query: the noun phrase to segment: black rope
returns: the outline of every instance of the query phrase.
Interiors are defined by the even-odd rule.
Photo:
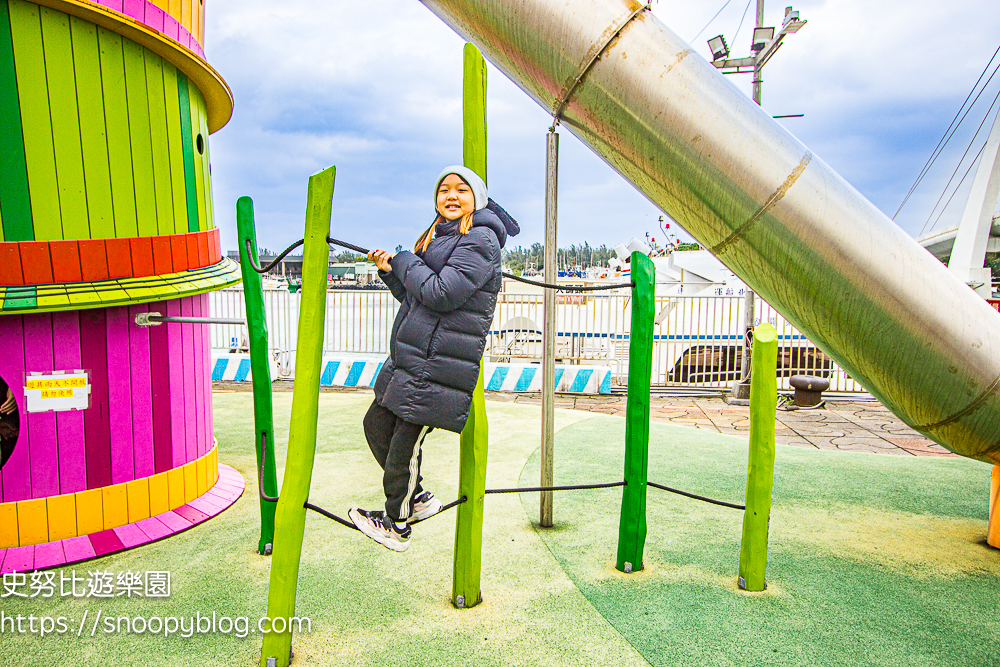
[[[291,245],[266,266],[262,268],[258,264],[258,258],[251,252],[251,242],[248,238],[245,242],[247,256],[252,268],[257,272],[263,274],[271,270],[293,250],[304,244],[304,239],[300,239]]]
[[[433,515],[426,517],[422,519],[417,519],[409,523],[413,525],[434,517],[453,507],[467,502],[467,496],[462,496],[462,497],[443,506],[438,512]]]
[[[486,489],[485,494],[492,494],[530,492],[557,491],[597,489],[628,486],[626,481],[618,482],[598,484],[562,486],[540,487],[511,488],[503,489]]]
[[[320,507],[313,505],[307,501],[304,505],[305,508],[316,512],[341,524],[352,529],[360,531],[352,522],[342,518]]]
[[[335,245],[346,248],[367,256],[370,252],[369,250],[346,242],[331,238],[332,237],[327,237],[327,242],[331,245]]]
[[[503,276],[523,283],[564,292],[579,292],[609,290],[629,286],[634,288],[637,284],[634,282],[585,287],[581,286],[569,286],[545,283],[540,281],[535,281],[531,280],[505,272],[502,272]]]
[[[745,506],[726,502],[694,494],[669,487],[652,482],[647,481],[647,485],[659,489],[684,496],[690,498],[718,505],[740,510],[746,510]]]

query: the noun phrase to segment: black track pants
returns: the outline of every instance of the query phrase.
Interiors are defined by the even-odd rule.
[[[396,522],[405,521],[412,513],[413,498],[422,493],[420,469],[422,458],[422,442],[430,427],[410,423],[397,417],[389,410],[379,405],[376,400],[371,405],[363,421],[367,442],[375,458],[384,471],[383,486],[386,497],[385,509],[388,516]]]

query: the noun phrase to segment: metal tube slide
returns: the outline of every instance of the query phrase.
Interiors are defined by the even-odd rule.
[[[852,187],[636,1],[627,0],[421,0],[549,112],[560,110],[560,121],[651,200],[671,216],[905,422],[952,451],[979,460],[1000,464],[1000,334],[1000,315]]]

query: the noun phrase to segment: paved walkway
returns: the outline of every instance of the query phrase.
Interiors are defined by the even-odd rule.
[[[957,456],[908,427],[877,401],[827,401],[824,409],[778,410],[776,439],[779,443],[816,449],[858,451],[901,456]],[[749,407],[728,405],[721,397],[686,397],[654,394],[651,399],[651,419],[727,434],[744,435],[749,431]],[[624,416],[627,401],[624,395],[584,395],[557,394],[556,407]],[[539,393],[486,392],[489,400],[539,405],[541,401]],[[252,391],[251,383],[214,382],[215,391]],[[278,382],[274,384],[274,391],[290,391],[294,383]],[[338,388],[322,388],[326,391],[371,391],[367,388]]]

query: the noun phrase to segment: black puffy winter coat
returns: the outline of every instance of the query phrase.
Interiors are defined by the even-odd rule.
[[[473,226],[468,235],[459,234],[459,221],[438,223],[434,238],[422,256],[406,251],[396,254],[391,261],[392,273],[380,272],[380,276],[401,305],[394,322],[390,342],[390,356],[381,369],[375,384],[376,401],[398,417],[412,423],[460,432],[466,423],[485,345],[485,339],[492,321],[498,293],[501,287],[501,250],[508,236],[504,224],[491,210],[483,209],[474,213]]]

